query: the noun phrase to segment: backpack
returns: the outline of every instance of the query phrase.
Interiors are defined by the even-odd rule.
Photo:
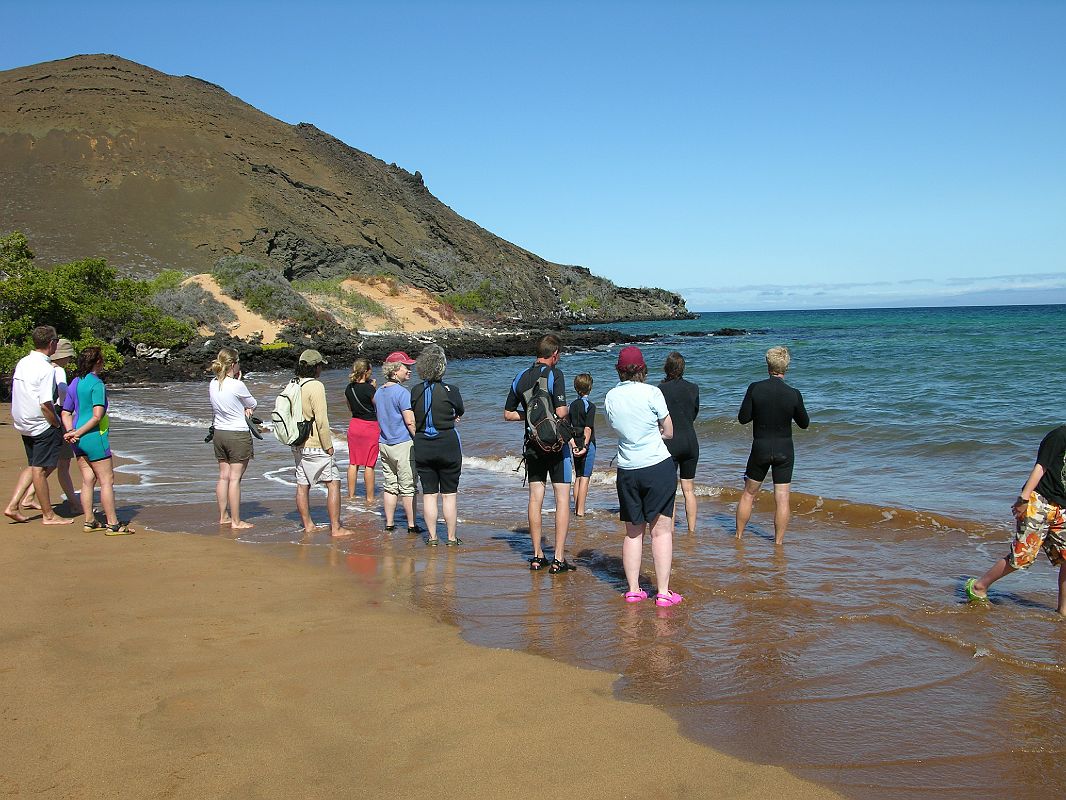
[[[273,433],[280,443],[293,447],[301,446],[308,438],[312,428],[313,420],[304,420],[301,391],[302,385],[312,379],[293,378],[278,396],[271,416]]]
[[[537,450],[548,453],[561,451],[563,447],[573,436],[570,426],[556,415],[553,396],[554,374],[550,367],[541,366],[541,373],[535,383],[521,395],[525,410],[527,440],[533,444]],[[515,377],[512,388],[517,392],[518,381],[527,370]]]

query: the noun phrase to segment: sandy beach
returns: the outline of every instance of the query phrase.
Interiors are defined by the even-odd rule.
[[[0,759],[0,793],[14,797],[97,798],[213,797],[242,798],[521,796],[657,797],[836,797],[833,793],[776,767],[753,765],[710,750],[681,737],[673,720],[654,708],[613,700],[614,675],[577,669],[531,655],[463,643],[456,630],[331,570],[286,558],[288,545],[253,547],[218,538],[145,532],[115,539],[81,532],[81,524],[49,528],[33,522],[5,525],[0,540],[0,601],[5,609],[0,654],[3,750]],[[9,488],[23,462],[18,434],[5,423],[0,426],[0,474]]]

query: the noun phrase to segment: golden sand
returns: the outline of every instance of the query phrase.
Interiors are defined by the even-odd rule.
[[[775,767],[752,765],[682,738],[673,720],[655,708],[621,702],[611,697],[615,675],[586,671],[527,654],[481,648],[462,641],[456,630],[373,592],[341,573],[286,558],[283,554],[222,539],[148,532],[116,539],[82,532],[81,525],[48,527],[34,521],[0,528],[0,707],[0,796],[41,798],[525,798],[823,798],[837,795]],[[23,463],[21,442],[9,424],[0,424],[0,475],[8,491]]]

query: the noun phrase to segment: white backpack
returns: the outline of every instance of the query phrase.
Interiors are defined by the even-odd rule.
[[[273,433],[280,443],[293,447],[301,446],[308,438],[312,428],[313,420],[304,420],[301,387],[312,378],[293,378],[278,396],[271,416]]]

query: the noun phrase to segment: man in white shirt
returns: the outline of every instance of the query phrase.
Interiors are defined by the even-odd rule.
[[[18,362],[13,376],[11,413],[14,427],[21,433],[36,496],[42,507],[42,524],[71,524],[74,520],[58,517],[51,508],[48,477],[58,465],[62,443],[62,425],[55,408],[56,391],[55,370],[50,358],[55,353],[59,339],[53,326],[39,326],[32,331],[34,350]],[[25,522],[30,519],[19,512],[18,507],[26,485],[20,480],[4,514],[15,522]]]

